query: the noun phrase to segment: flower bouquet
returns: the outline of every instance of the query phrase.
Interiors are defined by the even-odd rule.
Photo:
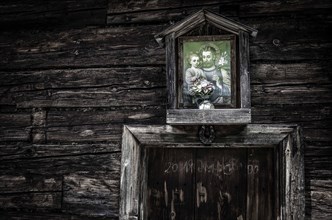
[[[193,77],[191,80],[191,85],[189,88],[189,92],[190,94],[193,98],[193,103],[195,103],[198,105],[199,109],[213,109],[214,107],[212,103],[208,100],[210,96],[214,90],[215,89],[213,83],[210,82],[203,77]]]

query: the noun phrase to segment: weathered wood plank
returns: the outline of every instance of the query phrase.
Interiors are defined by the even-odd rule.
[[[20,176],[16,175],[1,175],[0,178],[0,195],[3,194],[23,193],[34,192],[43,193],[41,192],[46,192],[50,191],[59,192],[62,190],[62,177],[60,176],[50,176],[50,177],[39,175],[24,175]]]
[[[120,179],[119,172],[116,176],[114,173],[102,173],[98,172],[94,175],[78,174],[73,174],[64,176],[64,184],[63,207],[63,211],[66,213],[77,214],[87,216],[91,216],[114,217],[118,216],[119,202],[119,185]]]
[[[173,10],[177,8],[188,7],[197,5],[199,6],[220,5],[221,9],[225,5],[232,5],[243,6],[240,8],[243,13],[242,16],[249,15],[255,15],[260,14],[265,15],[278,14],[288,12],[300,12],[305,10],[309,11],[313,9],[327,9],[331,6],[330,1],[326,0],[321,1],[307,0],[287,2],[283,2],[278,0],[270,1],[254,1],[238,0],[234,1],[228,0],[209,0],[204,2],[195,0],[193,1],[178,1],[174,0],[166,1],[157,1],[153,0],[145,1],[140,0],[138,1],[131,1],[119,1],[115,2],[111,1],[108,6],[108,13],[125,13],[137,11],[150,10],[172,9]],[[313,8],[312,5],[316,5]]]
[[[332,216],[332,212],[331,208],[332,204],[332,196],[331,189],[332,183],[330,179],[326,180],[321,180],[317,179],[319,180],[310,180],[309,184],[309,188],[307,194],[307,204],[308,208],[306,211],[307,214],[313,218],[311,219],[330,219]]]
[[[276,188],[273,180],[274,174],[274,170],[273,149],[256,149],[248,149],[247,176],[248,176],[247,197],[247,219],[255,219],[259,220],[270,219],[277,219],[276,216],[276,210],[278,206],[275,202],[275,198],[280,195],[278,195],[279,189]]]
[[[0,129],[0,142],[21,142],[30,141],[31,127],[24,127],[22,128],[4,128]]]
[[[106,172],[110,175],[118,175],[120,171],[120,153],[106,153],[104,154],[90,154],[74,156],[44,157],[46,158],[21,159],[7,160],[2,160],[0,164],[0,173],[3,175],[33,175],[33,174],[37,175],[41,174],[45,176],[64,175],[77,172],[95,173],[102,172]]]
[[[163,67],[127,67],[125,68],[102,68],[80,69],[47,70],[35,71],[0,72],[0,86],[8,89],[8,92],[14,92],[34,90],[52,89],[77,88],[102,87],[112,86],[116,87],[120,85],[125,85],[129,88],[146,88],[161,87],[165,85],[166,79],[164,69]]]
[[[275,125],[271,128],[267,125],[261,125],[249,124],[246,126],[229,126],[226,128],[215,126],[215,130],[216,138],[212,146],[221,146],[228,147],[233,145],[238,147],[254,143],[266,146],[272,146],[273,144],[277,144],[285,137],[287,133],[292,131],[292,126],[286,125]],[[188,146],[191,147],[200,147],[204,146],[200,141],[197,134],[199,126],[167,126],[148,126],[144,127],[140,126],[130,126],[131,131],[140,142],[149,145],[158,146],[162,143],[164,147],[173,147],[175,142],[182,147]]]
[[[301,63],[281,64],[255,63],[250,66],[251,79],[251,83],[255,85],[258,84],[271,84],[276,83],[282,84],[286,82],[290,84],[296,85],[303,84],[309,84],[322,83],[324,84],[330,81],[330,76],[329,72],[332,67],[331,62],[327,62],[309,63]]]
[[[318,124],[321,124],[320,127],[323,126],[323,121],[328,121],[332,119],[331,115],[332,115],[332,104],[314,104],[310,103],[308,104],[302,103],[304,104],[292,104],[270,105],[255,105],[251,107],[252,113],[252,122],[255,123],[300,123],[306,127],[312,127],[316,125],[315,120]]]
[[[111,124],[107,125],[87,125],[79,126],[57,127],[53,127],[47,128],[46,133],[46,137],[47,143],[82,143],[86,142],[91,143],[101,142],[109,144],[113,144],[117,145],[120,143],[121,137],[122,128],[122,124]]]
[[[306,165],[305,169],[307,178],[310,179],[329,179],[332,174],[331,168],[332,164],[332,156],[331,152],[328,151],[330,150],[324,150],[323,155],[319,155],[309,156],[306,154],[305,161],[305,165]],[[311,150],[306,150],[306,153],[310,151]],[[325,148],[321,148],[322,150]],[[329,148],[331,148],[330,145]]]
[[[196,219],[204,219],[208,220],[221,219],[244,219],[246,215],[246,202],[247,198],[246,191],[247,178],[246,149],[197,149],[196,174],[195,173],[196,184],[196,200],[195,207]]]
[[[104,144],[102,143],[80,144],[35,144],[31,145],[26,143],[14,143],[3,145],[5,144],[0,144],[0,160],[9,160],[27,158],[39,158],[48,157],[69,156],[74,156],[87,154],[110,153],[120,151],[120,142],[115,142],[113,143]]]
[[[73,106],[77,105],[81,107],[85,105],[98,107],[108,105],[112,105],[117,102],[116,97],[122,101],[128,100],[131,105],[136,103],[131,98],[145,94],[153,97],[147,97],[146,101],[137,100],[141,103],[150,101],[154,100],[163,95],[162,91],[165,86],[165,75],[162,68],[154,67],[148,67],[146,68],[132,68],[90,69],[68,70],[35,71],[29,71],[10,73],[2,72],[0,78],[1,84],[4,85],[0,90],[3,90],[3,94],[0,99],[0,104],[16,104],[23,101],[22,107],[37,107],[38,105],[43,107],[52,106]],[[99,100],[94,97],[98,95],[105,98],[111,96],[107,100],[101,101],[105,104],[98,104]],[[53,96],[57,94],[65,100],[51,101]],[[29,98],[33,102],[36,97],[36,105],[30,103]],[[80,88],[86,94],[83,95],[79,92]],[[78,101],[80,99],[92,99],[87,101],[82,100]],[[153,90],[157,94],[151,94]],[[76,95],[81,96],[75,98]],[[44,97],[38,97],[39,95]],[[125,105],[125,103],[120,104]]]
[[[165,63],[165,55],[163,50],[159,48],[153,37],[157,33],[164,29],[165,25],[156,25],[152,26],[123,27],[111,28],[101,28],[89,27],[80,29],[62,30],[32,30],[4,31],[0,36],[1,46],[0,44],[1,58],[0,65],[2,69],[17,69],[25,70],[28,68],[50,68],[54,69],[74,67],[99,67],[135,65],[156,65]]]
[[[225,125],[234,124],[246,124],[251,122],[251,118],[250,109],[225,109],[219,110],[221,109],[207,110],[202,111],[199,109],[168,109],[166,115],[167,113],[167,123],[175,125],[182,125],[215,124],[221,124]]]
[[[105,24],[107,0],[101,0],[93,1],[95,0],[71,1],[67,0],[58,2],[48,1],[46,2],[41,0],[33,1],[29,0],[25,1],[14,0],[16,1],[1,1],[0,6],[0,28],[6,28],[21,27],[21,28],[46,26],[50,25],[75,26]]]
[[[278,0],[272,1],[251,1],[247,3],[240,3],[240,16],[270,16],[274,14],[293,13],[307,13],[305,14],[315,13],[319,12],[322,13],[322,9],[327,9],[327,10],[331,8],[331,2],[328,0],[322,0],[318,1],[312,0],[302,0],[286,1],[286,2]]]
[[[71,109],[63,111],[61,110],[49,110],[47,117],[47,127],[62,127],[71,126],[94,125],[102,125],[129,124],[146,124],[163,123],[165,120],[165,110],[163,106],[156,106],[149,108],[132,108],[115,110],[109,109],[104,110],[84,109]]]
[[[15,100],[18,108],[31,108],[35,107],[39,108],[52,107],[102,107],[125,106],[155,105],[165,105],[166,102],[165,97],[166,90],[164,87],[160,88],[159,87],[153,88],[132,89],[121,85],[115,88],[110,87],[102,88],[71,89],[55,90],[51,89],[47,90],[27,91],[16,94]]]
[[[32,125],[31,117],[31,113],[25,112],[18,112],[16,113],[0,113],[0,127],[4,129],[6,128],[21,127],[27,127]]]
[[[311,144],[320,143],[324,143],[325,145],[329,143],[332,143],[331,128],[308,128],[303,130],[305,141],[306,143]]]
[[[22,208],[35,209],[60,209],[61,207],[61,199],[62,193],[60,192],[48,192],[46,193],[33,193],[5,194],[0,194],[0,207],[5,208],[12,208],[18,209]]]
[[[292,42],[283,42],[285,43],[277,47],[270,44],[265,44],[253,43],[250,47],[250,53],[251,61],[257,62],[260,61],[269,61],[273,60],[284,61],[288,61],[292,60],[296,61],[309,60],[307,61],[316,60],[331,60],[332,58],[330,52],[332,45],[331,43],[326,43]]]
[[[194,191],[196,183],[193,176],[195,172],[194,157],[194,152],[187,149],[159,149],[153,148],[148,150],[148,180],[146,184],[147,186],[148,197],[147,212],[148,219],[163,219],[169,216],[176,216],[176,218],[184,220],[190,220],[194,218],[194,201],[196,200]]]
[[[138,0],[140,1],[132,1],[128,0],[124,1],[117,0],[116,2],[113,1],[109,2],[108,9],[108,13],[123,13],[144,11],[147,10],[147,11],[152,10],[150,11],[166,9],[170,10],[170,9],[174,10],[178,8],[184,7],[197,6],[205,6],[214,5],[222,2],[226,3],[229,2],[233,2],[230,0],[207,0],[203,3],[199,1],[195,0],[191,1],[184,1],[180,2],[176,0],[163,1],[159,0],[155,1],[150,0],[146,1]]]
[[[266,84],[252,85],[252,105],[273,104],[305,104],[318,103],[327,104],[331,102],[330,99],[332,96],[331,84],[317,84],[319,85],[311,84],[305,84],[293,85],[295,84],[284,82],[286,83]]]
[[[4,211],[0,210],[0,216],[1,216],[5,219],[9,219],[30,220],[32,219],[37,220],[62,220],[66,219],[75,220],[83,220],[81,219],[88,220],[103,220],[106,218],[102,217],[94,217],[78,215],[71,214],[67,214],[55,212],[45,212],[45,210],[41,211],[38,210],[34,211],[30,210],[20,211],[15,210],[17,211],[8,210]],[[118,220],[118,218],[116,217],[109,217],[106,219],[111,220]]]
[[[111,25],[128,24],[135,24],[158,23],[173,23],[185,19],[189,15],[193,14],[202,9],[208,9],[215,12],[219,12],[219,7],[214,5],[210,6],[204,6],[198,6],[172,9],[172,11],[169,10],[169,8],[165,9],[161,9],[150,11],[143,10],[141,11],[135,11],[124,13],[112,13],[108,14],[107,19],[107,24]],[[232,15],[235,11],[231,9],[226,8],[222,11],[228,15]]]

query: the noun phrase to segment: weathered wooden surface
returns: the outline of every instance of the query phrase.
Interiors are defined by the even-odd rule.
[[[331,27],[331,0],[258,1],[234,0],[185,1],[169,0],[125,1],[105,0],[63,1],[59,2],[43,1],[5,1],[0,3],[0,162],[1,196],[0,216],[6,219],[78,219],[98,219],[103,218],[118,219],[118,206],[115,202],[119,196],[120,149],[122,124],[164,124],[166,116],[165,106],[167,102],[166,85],[165,52],[154,39],[154,35],[164,30],[172,24],[203,8],[222,13],[249,26],[258,29],[259,33],[255,39],[250,41],[250,67],[252,110],[252,123],[295,123],[302,126],[305,143],[306,219],[332,219],[331,189],[332,133],[331,100],[331,38],[328,32]],[[100,188],[112,195],[108,201],[100,194],[88,191],[90,184],[92,189]],[[66,197],[62,197],[63,190],[58,184],[71,187]],[[76,181],[88,179],[88,184],[76,185]],[[46,112],[45,121],[35,119],[44,114],[39,112]],[[269,135],[270,143],[275,139]],[[100,169],[102,173],[93,176]],[[237,129],[230,128],[235,134]],[[108,166],[117,168],[109,170]],[[198,137],[192,136],[193,141]]]

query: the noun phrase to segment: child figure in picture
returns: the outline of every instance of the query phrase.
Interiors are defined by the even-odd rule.
[[[185,72],[183,92],[184,103],[188,103],[186,104],[189,105],[193,104],[192,93],[191,95],[190,89],[193,85],[193,82],[197,79],[202,78],[206,79],[206,77],[202,69],[199,68],[200,62],[200,58],[198,54],[190,52],[187,62],[191,65],[190,66]]]
[[[200,59],[198,55],[194,53],[190,53],[188,60],[189,64],[190,62],[191,67],[186,70],[185,75],[186,88],[189,92],[189,88],[192,86],[192,82],[196,80],[195,79],[199,78],[203,78],[206,79],[206,77],[202,69],[199,68],[200,63]]]

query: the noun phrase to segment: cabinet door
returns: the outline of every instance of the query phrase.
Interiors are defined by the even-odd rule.
[[[274,153],[272,149],[249,149],[245,148],[229,149],[214,149],[210,148],[204,149],[182,149],[150,148],[148,151],[148,194],[147,199],[148,209],[148,219],[155,220],[219,220],[223,219],[232,220],[246,220],[275,219],[275,202],[278,195],[276,188],[277,182],[273,177],[277,177],[274,157]]]
[[[275,215],[276,206],[275,202],[278,195],[278,191],[276,186],[278,181],[279,180],[275,179],[276,174],[276,170],[274,166],[275,162],[274,163],[273,150],[271,149],[248,149],[248,178],[247,182],[248,192],[247,220],[258,220],[275,219]]]
[[[194,208],[193,204],[194,198],[193,194],[194,192],[194,179],[195,175],[194,156],[194,150],[182,149],[156,149],[150,148],[148,155],[148,209],[148,215],[150,220],[194,220]]]
[[[195,208],[197,220],[213,220],[224,219],[231,220],[244,219],[246,208],[246,193],[247,189],[246,184],[246,150],[242,149],[210,149],[208,150],[202,149],[197,150],[196,171],[196,191],[197,191]]]

